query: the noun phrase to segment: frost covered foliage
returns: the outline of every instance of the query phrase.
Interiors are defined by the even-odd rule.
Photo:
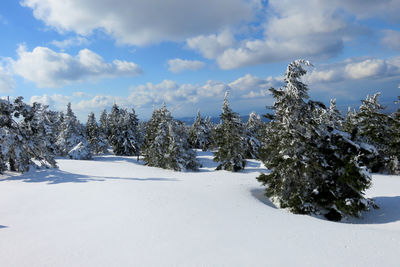
[[[56,167],[56,163],[54,159],[54,151],[53,128],[54,126],[48,117],[50,113],[47,111],[47,107],[43,107],[41,104],[35,103],[31,106],[24,103],[22,97],[18,97],[11,103],[8,101],[0,99],[0,172],[7,170],[23,172],[29,170],[29,166],[39,164],[46,167]]]
[[[310,66],[309,61],[298,60],[289,64],[285,76],[285,86],[281,89],[270,89],[276,100],[273,107],[275,114],[271,116],[272,120],[268,125],[268,139],[264,139],[265,145],[261,154],[264,164],[271,172],[267,174],[262,174],[257,178],[266,188],[266,195],[281,207],[286,208],[295,213],[309,214],[311,213],[323,215],[330,220],[340,220],[346,216],[358,216],[360,212],[368,209],[370,202],[364,198],[363,193],[370,185],[371,178],[366,168],[359,165],[359,154],[363,152],[368,153],[361,145],[350,140],[350,135],[342,131],[341,126],[343,119],[333,103],[330,108],[326,108],[323,104],[318,102],[308,101],[308,87],[299,80],[307,71],[302,66]]]
[[[246,150],[246,158],[254,159],[258,159],[259,157],[259,150],[261,146],[261,140],[262,132],[264,128],[264,124],[261,120],[260,116],[253,112],[250,115],[248,120],[245,125],[245,135],[244,139]]]
[[[88,144],[93,152],[93,153],[97,154],[106,153],[108,148],[108,142],[105,135],[97,123],[95,116],[93,112],[91,112],[88,117],[88,120],[86,124],[86,133]]]
[[[117,104],[114,104],[112,108],[111,112],[108,117],[109,137],[109,142],[113,149],[115,155],[137,156],[140,154],[139,137],[139,131],[138,129],[139,121],[133,109],[131,113],[124,109],[119,108]]]
[[[376,93],[375,95],[371,96],[368,95],[365,100],[363,100],[358,112],[350,113],[347,121],[346,130],[352,134],[353,140],[364,142],[376,148],[376,154],[362,159],[373,172],[381,172],[394,174],[398,172],[397,164],[400,151],[400,133],[398,130],[398,120],[384,113],[384,107],[379,103],[378,98],[380,94]]]
[[[144,142],[143,154],[146,165],[179,171],[188,170],[197,170],[199,166],[198,162],[196,160],[196,154],[190,147],[184,125],[178,121],[174,120],[170,112],[166,108],[164,103],[163,106],[159,109],[154,110],[151,118],[147,124],[146,134]]]
[[[214,153],[214,161],[219,163],[216,170],[226,170],[235,172],[244,169],[246,164],[245,155],[245,146],[243,141],[244,129],[242,122],[238,113],[232,111],[229,105],[228,98],[228,92],[226,92],[222,109],[222,112],[220,116],[221,121],[216,130],[216,144],[218,151]]]
[[[72,149],[68,152],[68,155],[70,159],[79,160],[88,160],[92,159],[92,155],[91,148],[86,141],[83,141],[78,144]]]
[[[209,125],[205,119],[201,117],[200,112],[199,110],[196,117],[196,118],[192,126],[190,127],[189,132],[189,140],[192,147],[198,149],[202,149],[203,151],[207,151],[210,147],[212,143],[212,134]]]
[[[79,121],[76,117],[71,107],[71,103],[68,103],[66,113],[61,115],[59,131],[56,144],[57,144],[59,152],[61,156],[65,156],[77,145],[82,142],[87,144],[87,140],[85,134],[85,129],[83,125]]]

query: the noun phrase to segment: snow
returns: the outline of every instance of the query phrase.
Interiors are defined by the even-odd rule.
[[[400,243],[400,176],[373,175],[373,185],[366,195],[373,197],[381,208],[364,214],[363,218],[350,220],[346,223],[336,223],[308,216],[292,214],[275,208],[271,202],[263,196],[263,189],[255,178],[261,172],[266,172],[261,163],[255,160],[249,161],[245,170],[238,173],[214,170],[217,164],[212,161],[212,153],[198,151],[198,158],[203,166],[199,172],[177,172],[144,166],[133,157],[122,157],[108,155],[97,157],[92,161],[57,159],[59,169],[49,169],[33,170],[24,174],[8,173],[0,178],[0,266],[397,266]]]

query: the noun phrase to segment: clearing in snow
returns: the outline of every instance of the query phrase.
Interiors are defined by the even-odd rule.
[[[398,256],[400,249],[400,176],[373,175],[373,184],[367,195],[374,198],[380,209],[363,214],[362,218],[351,220],[345,223],[336,223],[309,216],[295,215],[278,209],[263,195],[264,190],[256,180],[259,173],[267,171],[258,160],[249,160],[244,171],[236,173],[215,170],[212,152],[198,152],[198,158],[203,166],[199,172],[178,172],[145,166],[134,157],[124,157],[107,155],[96,157],[92,161],[57,159],[59,169],[33,170],[27,173],[2,175],[0,181],[0,266],[208,266],[398,266]]]

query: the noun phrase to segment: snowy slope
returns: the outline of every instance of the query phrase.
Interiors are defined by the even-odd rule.
[[[235,173],[214,170],[215,164],[210,153],[199,152],[199,156],[204,166],[200,172],[177,172],[144,166],[131,157],[102,156],[90,161],[58,160],[59,169],[34,171],[21,175],[4,176],[0,181],[0,266],[398,266],[398,256],[400,249],[400,176],[373,175],[374,185],[367,194],[376,198],[381,209],[368,213],[361,219],[355,219],[350,223],[335,223],[308,216],[296,215],[275,208],[263,195],[263,190],[255,178],[260,171],[266,171],[258,161],[251,161],[245,172]]]

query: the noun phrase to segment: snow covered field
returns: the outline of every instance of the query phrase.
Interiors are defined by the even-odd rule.
[[[198,172],[177,172],[144,166],[133,157],[100,156],[91,161],[58,160],[59,169],[36,170],[23,174],[2,175],[0,181],[0,266],[228,266],[399,266],[400,240],[400,176],[373,175],[373,188],[366,192],[368,196],[374,197],[381,208],[367,213],[360,219],[354,219],[347,223],[336,223],[308,216],[296,215],[275,208],[263,195],[263,189],[255,178],[261,172],[266,171],[258,161],[250,161],[245,171],[238,173],[216,171],[211,152],[199,152],[199,157],[204,167]]]

